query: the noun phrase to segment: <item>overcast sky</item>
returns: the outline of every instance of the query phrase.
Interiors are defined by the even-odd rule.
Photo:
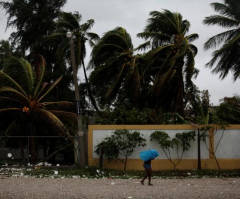
[[[218,104],[220,99],[226,96],[230,97],[231,96],[240,94],[239,87],[240,89],[240,80],[234,82],[231,73],[224,80],[220,80],[218,74],[212,74],[210,69],[205,67],[205,65],[211,58],[211,50],[207,51],[203,50],[203,43],[212,35],[214,35],[224,30],[218,27],[212,26],[210,27],[202,24],[204,17],[211,15],[215,13],[210,6],[210,2],[217,2],[220,0],[68,0],[64,8],[65,11],[70,11],[72,12],[77,11],[82,14],[83,22],[91,18],[95,20],[95,23],[92,29],[93,32],[97,33],[101,36],[106,32],[118,26],[124,27],[130,34],[135,47],[139,44],[143,42],[143,40],[137,38],[136,34],[143,31],[144,28],[149,17],[149,12],[155,10],[159,11],[163,9],[168,9],[168,10],[181,13],[184,19],[190,21],[191,25],[189,33],[199,33],[199,39],[194,43],[198,48],[199,52],[195,59],[196,65],[195,65],[200,71],[198,77],[195,81],[196,85],[202,90],[208,89],[211,96],[211,103]],[[7,39],[10,31],[5,32],[6,18],[1,10],[0,29],[0,37],[3,39]]]

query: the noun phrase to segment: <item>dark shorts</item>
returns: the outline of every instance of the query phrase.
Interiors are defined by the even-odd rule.
[[[151,169],[151,165],[149,164],[145,164],[143,165],[145,169]]]

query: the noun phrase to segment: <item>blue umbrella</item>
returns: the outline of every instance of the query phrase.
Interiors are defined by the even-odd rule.
[[[155,159],[158,155],[159,157],[159,155],[158,151],[157,151],[153,149],[149,150],[148,150],[140,152],[140,159],[144,160],[142,161],[147,161]]]

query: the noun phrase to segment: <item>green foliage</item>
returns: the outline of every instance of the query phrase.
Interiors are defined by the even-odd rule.
[[[122,130],[117,130],[109,137],[107,137],[101,142],[96,146],[95,152],[99,155],[103,152],[103,155],[109,159],[114,159],[118,158],[121,153],[124,157],[124,171],[126,170],[127,160],[128,156],[132,154],[132,153],[136,147],[141,147],[145,146],[145,144],[146,140],[141,136],[139,132],[136,131],[132,132],[127,131],[129,130],[124,129]]]
[[[190,23],[182,17],[180,13],[164,10],[162,11],[154,11],[150,12],[150,16],[147,24],[143,32],[138,34],[138,36],[148,41],[149,46],[153,49],[146,53],[147,65],[147,69],[144,74],[144,76],[148,76],[150,81],[151,89],[150,88],[151,105],[155,107],[161,107],[164,111],[171,112],[176,112],[183,114],[184,101],[183,103],[185,89],[192,84],[191,80],[196,71],[194,59],[197,53],[197,48],[191,42],[198,38],[198,34],[193,34],[187,35],[190,27]]]
[[[145,142],[146,140],[141,136],[139,132],[135,131],[133,132],[129,132],[129,131],[125,129],[123,130],[116,130],[114,133],[114,138],[116,142],[121,153],[126,157],[128,157],[133,152],[136,147],[141,147],[145,146]]]
[[[151,140],[155,141],[159,144],[165,155],[169,161],[173,166],[173,167],[175,171],[177,166],[181,161],[184,153],[185,152],[189,150],[191,146],[191,142],[195,140],[195,131],[186,132],[178,133],[172,139],[166,132],[162,131],[155,131],[150,135]],[[176,153],[177,157],[177,159],[173,159],[173,153]]]
[[[134,108],[130,108],[120,105],[118,107],[113,110],[107,110],[103,112],[100,116],[96,117],[96,123],[99,124],[184,124],[188,122],[179,114],[177,113],[165,113],[159,110],[147,108],[139,109],[132,107]]]
[[[229,98],[225,97],[222,102],[216,110],[218,115],[220,119],[228,123],[233,124],[239,124],[240,122],[240,97],[238,96],[234,96]]]
[[[183,151],[187,151],[189,150],[191,146],[191,142],[195,140],[195,131],[193,131],[189,132],[177,133],[176,136],[177,140],[181,143],[180,144],[183,149]]]
[[[239,47],[240,37],[240,31],[239,27],[240,21],[240,12],[239,14],[240,5],[238,0],[223,0],[223,2],[215,2],[210,4],[218,14],[212,15],[205,18],[203,22],[207,25],[216,25],[228,29],[223,32],[217,34],[208,39],[205,44],[205,49],[213,48],[217,48],[213,53],[212,59],[206,65],[213,68],[212,72],[220,74],[220,78],[223,79],[227,76],[229,72],[232,72],[235,80],[239,77],[239,68],[240,62],[239,55],[240,45]]]
[[[117,145],[115,138],[114,140],[114,136],[110,136],[110,137],[103,138],[105,139],[97,145],[95,151],[98,155],[101,155],[101,153],[109,160],[116,159],[118,158],[120,151],[118,147],[118,143]]]
[[[105,33],[101,39],[97,42],[92,51],[90,65],[94,69],[91,74],[90,79],[92,85],[93,85],[99,104],[103,106],[107,105],[111,105],[115,101],[121,101],[127,98],[132,102],[137,102],[140,94],[140,83],[141,79],[140,74],[139,61],[142,57],[139,55],[135,55],[131,38],[129,34],[123,27],[118,27],[114,29]]]
[[[54,101],[56,102],[43,101],[47,96],[57,85],[61,81],[61,76],[54,82],[50,84],[42,81],[45,73],[45,61],[43,57],[39,57],[41,61],[37,65],[33,66],[26,60],[22,58],[10,57],[7,63],[0,72],[0,117],[4,114],[10,118],[11,123],[6,123],[4,128],[9,132],[15,132],[12,134],[21,136],[26,135],[35,136],[44,133],[37,130],[44,125],[46,129],[52,128],[52,133],[64,136],[67,136],[72,142],[71,134],[64,124],[60,118],[71,118],[72,123],[77,116],[65,107],[71,107],[73,103],[66,101]],[[34,153],[33,146],[30,146],[32,155]],[[34,136],[30,138],[34,140]],[[46,123],[49,127],[46,128]],[[21,131],[18,129],[21,127]],[[15,123],[18,125],[13,125]]]
[[[129,109],[118,107],[117,109],[110,111],[106,111],[102,113],[100,117],[97,117],[96,122],[96,123],[101,124],[149,124],[156,123],[158,122],[153,120],[156,119],[152,117],[154,117],[151,110],[149,109],[139,110],[135,108]]]
[[[12,0],[7,2],[5,1],[0,1],[0,5],[5,11],[8,17],[7,28],[13,28],[15,31],[11,34],[10,38],[15,44],[19,44],[20,49],[24,50],[22,53],[26,53],[24,51],[30,49],[38,53],[40,49],[43,50],[43,37],[45,36],[54,30],[55,26],[54,20],[58,17],[60,10],[65,4],[66,0],[55,0],[54,2],[50,0],[30,0],[32,1],[24,0]]]

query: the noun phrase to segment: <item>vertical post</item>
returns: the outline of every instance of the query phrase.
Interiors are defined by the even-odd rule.
[[[84,138],[83,125],[81,114],[80,105],[80,98],[78,84],[77,74],[78,70],[77,68],[75,55],[74,44],[73,38],[71,33],[67,32],[67,37],[70,37],[70,44],[71,58],[73,73],[73,77],[75,90],[75,94],[77,114],[77,136],[75,136],[74,141],[74,160],[76,165],[82,168],[86,165],[85,154]]]
[[[197,136],[197,140],[198,152],[198,170],[201,170],[201,142],[200,129],[198,128]]]
[[[215,153],[214,147],[215,149],[214,142],[214,128],[211,128],[209,131],[209,159],[214,159]]]

